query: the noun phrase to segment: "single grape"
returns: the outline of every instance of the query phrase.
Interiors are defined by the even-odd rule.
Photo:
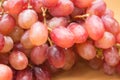
[[[87,31],[90,38],[94,40],[98,40],[102,38],[105,30],[104,27],[102,20],[97,16],[96,15],[92,15],[88,17],[85,22],[85,27]]]
[[[92,3],[94,0],[73,0],[73,4],[74,3],[76,7],[81,8],[85,8],[90,7]]]
[[[10,54],[9,59],[9,61],[12,67],[17,70],[22,70],[26,68],[28,64],[28,60],[26,56],[23,52],[18,51],[14,51]]]
[[[0,36],[0,52],[2,50],[5,44],[5,40],[3,35],[1,33]]]
[[[31,31],[27,30],[22,36],[20,41],[21,43],[25,49],[29,49],[33,48],[33,46],[29,38],[29,32]]]
[[[76,59],[75,53],[74,53],[72,49],[68,48],[70,49],[64,49],[65,55],[65,64],[63,68],[61,69],[67,70],[71,69],[75,63]]]
[[[103,51],[104,55],[105,62],[109,65],[112,66],[116,66],[119,62],[120,60],[118,51],[116,47],[112,47],[108,49],[106,49]]]
[[[84,27],[82,25],[75,23],[70,23],[67,28],[71,30],[70,31],[74,34],[75,38],[75,43],[82,43],[86,41],[88,37],[88,34]]]
[[[62,26],[60,26],[55,28],[51,31],[50,36],[53,42],[57,45],[63,48],[67,48],[72,47],[72,46],[74,43],[74,36],[72,32],[68,29]]]
[[[59,0],[42,0],[43,5],[48,8],[53,7],[55,7],[57,4]]]
[[[36,79],[37,80],[50,80],[50,76],[49,72],[39,67],[34,67],[34,71]]]
[[[57,46],[52,46],[48,48],[48,54],[47,52],[48,56],[48,60],[50,64],[51,64],[56,68],[62,68],[65,64],[65,54],[63,49]]]
[[[103,68],[104,73],[108,75],[113,75],[115,72],[115,67],[112,67],[110,66],[106,63],[104,63]]]
[[[106,3],[102,0],[94,0],[91,5],[87,10],[87,13],[93,15],[101,16],[105,13],[106,7]]]
[[[101,16],[103,17],[101,18],[104,24],[105,30],[112,33],[116,36],[120,31],[120,26],[118,22],[117,23],[117,19],[116,21],[113,17],[106,15],[105,16]]]
[[[4,35],[9,35],[7,34],[11,33],[15,26],[16,25],[15,22],[14,18],[10,15],[9,14],[5,14],[1,16],[0,19],[0,33]]]
[[[49,28],[54,29],[55,27],[62,26],[67,26],[68,24],[68,19],[64,17],[54,17],[48,21],[48,27],[51,27]]]
[[[74,10],[74,6],[72,2],[69,0],[59,0],[59,1],[55,7],[49,8],[49,11],[52,16],[61,17],[70,15],[73,11]]]
[[[102,38],[96,41],[95,42],[95,46],[99,48],[106,49],[111,47],[115,44],[116,40],[115,42],[115,37],[112,33],[108,32],[104,32],[104,34]]]
[[[12,38],[8,36],[4,36],[5,43],[3,48],[0,52],[2,53],[6,53],[10,51],[11,50],[12,50],[14,44]]]
[[[80,44],[76,44],[76,48],[79,55],[83,58],[87,60],[91,60],[91,59],[95,58],[96,54],[96,50],[94,46],[94,45],[89,42],[87,42]]]
[[[48,32],[47,28],[44,24],[40,22],[35,22],[37,23],[34,23],[30,29],[30,32],[29,37],[32,44],[38,46],[44,44],[47,40],[48,36]]]
[[[0,74],[0,80],[12,80],[13,75],[12,72],[11,68],[9,66],[2,64],[0,64],[0,72],[1,76]]]
[[[7,0],[7,6],[9,14],[13,15],[17,15],[22,11],[27,8],[28,2],[28,0]]]
[[[30,68],[26,68],[26,69],[18,71],[16,76],[16,80],[33,80],[33,73],[31,69]]]
[[[29,29],[33,24],[37,22],[38,18],[37,14],[34,10],[30,9],[27,9],[23,11],[18,15],[18,23],[21,28],[25,29]]]
[[[14,43],[15,43],[19,42],[21,38],[24,33],[24,30],[21,28],[17,26],[13,29],[13,31],[8,35],[13,39]]]
[[[33,48],[30,54],[30,60],[36,65],[43,64],[43,61],[44,63],[47,58],[47,51],[48,45],[46,44],[42,44],[44,45],[38,46]]]

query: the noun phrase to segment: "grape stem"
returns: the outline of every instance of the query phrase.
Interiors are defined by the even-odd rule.
[[[53,47],[53,44],[50,38],[48,36],[48,41],[51,47],[52,45]]]
[[[44,20],[44,24],[46,25],[47,24],[46,20],[46,16],[47,8],[41,7],[42,13]]]
[[[78,15],[73,18],[85,18],[90,16],[90,14],[84,14],[82,15]]]

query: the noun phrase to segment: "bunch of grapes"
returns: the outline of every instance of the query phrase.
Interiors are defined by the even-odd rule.
[[[102,0],[1,0],[0,3],[0,75],[0,80],[51,80],[51,75],[62,70],[69,70],[82,59],[86,61],[89,66],[94,69],[98,69],[103,68],[103,70],[106,74],[111,75],[115,73],[115,72],[120,73],[120,57],[119,53],[120,49],[120,26],[118,22],[114,17],[113,11],[107,8],[106,3]]]

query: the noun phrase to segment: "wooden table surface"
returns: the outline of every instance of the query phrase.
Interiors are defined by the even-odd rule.
[[[103,71],[99,70],[100,71],[93,70],[86,65],[84,64],[78,63],[80,64],[76,64],[78,65],[72,69],[72,70],[60,73],[54,76],[52,80],[120,80],[120,75],[116,75],[110,76],[104,74]],[[115,18],[119,21],[120,24],[120,0],[103,0],[107,3],[107,7],[112,10],[114,11]]]

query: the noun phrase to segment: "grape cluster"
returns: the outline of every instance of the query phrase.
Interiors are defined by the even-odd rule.
[[[114,17],[113,11],[107,8],[106,3],[102,0],[1,0],[0,3],[0,75],[0,80],[51,80],[51,75],[62,70],[69,70],[77,63],[82,59],[82,60],[86,61],[89,66],[94,69],[98,69],[103,68],[103,70],[106,74],[111,75],[115,73],[115,72],[120,73],[120,57],[119,53],[120,49],[120,26],[118,22]]]

